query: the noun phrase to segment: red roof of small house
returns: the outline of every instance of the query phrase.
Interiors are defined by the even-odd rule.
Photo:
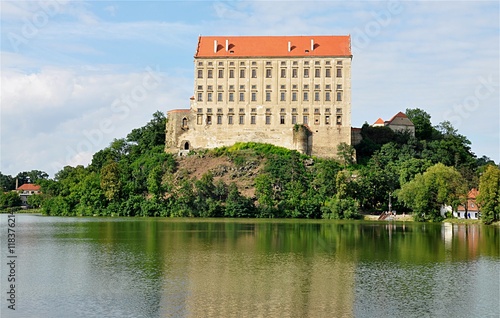
[[[479,209],[476,202],[476,198],[479,193],[480,192],[476,189],[474,188],[470,190],[467,197],[467,211],[479,211]],[[463,205],[459,205],[457,209],[459,211],[465,211],[465,207]]]
[[[30,184],[26,183],[18,187],[17,190],[28,191],[40,191],[41,187],[38,185],[34,184]]]
[[[400,118],[409,118],[402,112],[400,112],[398,113],[391,118],[388,122],[389,123],[390,123],[395,120],[395,119],[399,117]]]
[[[317,57],[326,56],[333,56],[352,57],[350,41],[350,35],[345,36],[200,36],[198,42],[197,50],[195,54],[195,58],[206,57],[298,57],[313,56]]]
[[[382,118],[378,118],[377,121],[372,125],[384,125],[384,120]]]

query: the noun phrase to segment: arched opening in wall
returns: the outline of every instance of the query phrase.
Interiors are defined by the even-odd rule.
[[[184,141],[183,150],[189,150],[190,146],[188,141],[186,141],[185,143]]]
[[[185,116],[182,120],[181,127],[183,129],[187,129],[188,127],[188,121],[186,117]]]

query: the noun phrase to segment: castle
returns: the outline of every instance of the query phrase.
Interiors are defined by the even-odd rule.
[[[183,154],[191,150],[229,146],[237,142],[257,142],[268,143],[296,150],[302,153],[322,157],[335,157],[339,143],[351,144],[351,63],[352,57],[349,36],[200,36],[194,58],[194,95],[190,101],[190,108],[167,111],[166,138],[165,151]]]

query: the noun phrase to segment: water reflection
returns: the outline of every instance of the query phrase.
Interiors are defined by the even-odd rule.
[[[19,317],[67,317],[69,312],[74,317],[272,317],[280,316],[301,317],[451,316],[498,316],[499,283],[498,278],[500,257],[499,228],[476,225],[451,225],[408,223],[393,223],[235,220],[63,218],[19,215],[19,252],[20,270]],[[2,219],[2,233],[6,233]]]

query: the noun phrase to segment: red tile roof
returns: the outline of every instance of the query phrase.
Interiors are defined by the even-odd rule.
[[[390,123],[394,120],[399,117],[400,118],[409,118],[402,112],[400,112],[398,113],[391,118],[388,122],[389,123]]]
[[[379,124],[384,125],[384,120],[382,118],[378,118],[377,121],[372,125],[376,125]]]
[[[195,57],[280,57],[333,56],[352,57],[350,42],[350,36],[200,36]]]
[[[23,184],[17,188],[17,190],[28,191],[40,191],[41,186],[34,184]]]

